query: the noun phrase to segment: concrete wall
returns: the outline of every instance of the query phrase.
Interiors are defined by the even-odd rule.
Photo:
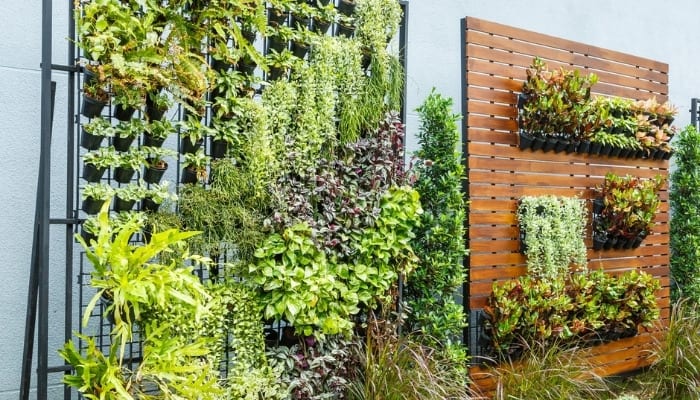
[[[590,0],[586,2],[491,0],[410,0],[408,48],[408,117],[409,148],[415,148],[415,141],[409,136],[416,131],[417,116],[412,112],[433,88],[455,100],[455,112],[460,112],[461,78],[460,18],[472,16],[654,59],[669,63],[671,99],[682,110],[677,122],[680,127],[688,122],[689,98],[700,95],[700,75],[696,74],[695,59],[692,54],[694,43],[700,43],[700,32],[695,29],[694,15],[700,15],[700,3],[693,0],[675,0],[670,7],[651,0]],[[0,281],[0,315],[3,327],[0,331],[0,400],[16,399],[19,386],[26,301],[39,151],[39,123],[41,23],[41,1],[0,0],[2,7],[2,29],[5,39],[0,47],[0,140],[0,172],[0,240],[0,255],[5,263]],[[53,76],[58,85],[54,138],[52,207],[53,217],[63,217],[64,197],[66,106],[65,74],[57,73]],[[51,262],[53,287],[51,309],[51,365],[58,363],[55,351],[62,341],[62,311],[63,251],[62,230],[54,227]],[[67,10],[70,0],[54,2],[54,63],[66,64]],[[49,398],[59,398],[60,387],[55,382]]]
[[[615,50],[668,63],[670,67],[670,99],[680,110],[676,123],[680,128],[689,122],[690,97],[700,97],[700,76],[697,72],[697,57],[693,53],[695,44],[700,43],[700,32],[695,28],[700,10],[700,3],[692,0],[681,0],[663,4],[647,0],[588,0],[584,2],[537,0],[523,1],[511,0],[409,0],[409,13],[407,110],[415,110],[434,86],[440,93],[455,99],[455,113],[461,112],[461,65],[460,18],[470,16]],[[409,148],[416,148],[410,137],[416,130],[417,116],[412,112],[407,119],[408,140]]]

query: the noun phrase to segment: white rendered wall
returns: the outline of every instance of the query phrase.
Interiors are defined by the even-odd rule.
[[[461,112],[461,44],[460,19],[469,16],[480,18],[670,63],[670,98],[681,110],[677,123],[680,127],[689,121],[689,98],[700,95],[700,75],[697,71],[698,57],[693,55],[693,47],[700,42],[700,32],[696,28],[696,16],[700,14],[700,2],[693,0],[678,0],[664,3],[648,0],[590,0],[586,2],[531,0],[409,0],[407,108],[410,112],[407,122],[409,150],[415,148],[416,115],[413,111],[435,86],[440,93],[455,99],[454,111]],[[35,193],[38,169],[40,109],[41,0],[0,0],[0,32],[4,33],[0,51],[0,216],[0,255],[2,262],[0,281],[0,400],[18,399],[26,301],[31,250]],[[58,83],[52,167],[52,217],[63,218],[65,202],[66,79],[64,73],[54,73],[54,79]],[[50,364],[59,363],[54,351],[61,345],[63,333],[63,229],[55,226],[52,230],[51,259],[52,282]],[[73,0],[54,1],[53,64],[66,64],[68,6]],[[59,376],[54,376],[50,399],[59,399],[61,386],[55,383]]]

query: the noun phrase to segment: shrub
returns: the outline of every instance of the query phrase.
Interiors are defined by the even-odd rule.
[[[420,219],[421,224],[416,230],[416,238],[411,242],[420,262],[406,283],[404,295],[410,310],[406,323],[409,330],[422,332],[423,336],[448,346],[459,336],[466,325],[462,306],[456,303],[454,294],[461,286],[465,278],[462,260],[467,253],[464,243],[464,230],[465,208],[461,186],[464,175],[464,170],[458,150],[459,138],[457,122],[460,117],[451,113],[452,101],[433,91],[418,110],[421,120],[418,138],[421,148],[416,153],[417,160],[413,170],[417,177],[414,187],[421,197],[421,202],[424,212]]]
[[[672,275],[677,285],[673,292],[674,298],[685,297],[690,298],[694,302],[700,302],[700,252],[696,249],[700,248],[700,214],[698,210],[700,203],[700,134],[694,126],[689,126],[680,132],[676,145],[677,149],[674,158],[676,167],[671,176],[670,200],[672,213],[670,227],[671,267]]]

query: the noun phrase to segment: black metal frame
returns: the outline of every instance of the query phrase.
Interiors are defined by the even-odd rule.
[[[48,377],[50,373],[71,374],[71,365],[48,366],[49,348],[49,292],[50,224],[65,225],[65,288],[64,341],[71,340],[73,333],[73,301],[74,247],[73,236],[76,226],[82,222],[78,217],[77,198],[79,188],[77,184],[76,165],[77,146],[75,134],[79,119],[76,115],[77,74],[80,70],[77,61],[74,40],[70,40],[68,46],[68,65],[53,65],[52,51],[53,39],[53,0],[42,0],[41,98],[41,146],[36,198],[34,230],[27,302],[22,366],[20,388],[20,400],[29,400],[33,372],[36,372],[36,399],[46,400],[48,396]],[[66,205],[64,218],[50,218],[51,179],[50,167],[51,159],[51,144],[56,84],[52,80],[53,70],[67,72],[67,138]],[[399,58],[404,68],[404,83],[407,78],[407,48],[408,0],[399,0],[403,13],[399,33]],[[75,40],[76,34],[73,0],[68,0],[68,37]],[[402,121],[406,120],[405,100],[407,92],[404,84],[402,105],[400,113]],[[81,263],[77,285],[83,285],[86,274]],[[72,391],[70,387],[64,386],[64,400],[72,397]],[[37,348],[36,352],[37,368],[33,371],[35,337]],[[83,305],[82,290],[78,299]]]
[[[691,116],[690,122],[694,127],[699,128],[700,122],[700,98],[691,98],[691,106],[690,110]]]

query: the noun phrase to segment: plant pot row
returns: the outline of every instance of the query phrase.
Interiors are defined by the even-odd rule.
[[[612,235],[604,233],[596,233],[593,237],[593,249],[596,250],[625,249],[634,249],[639,247],[648,234],[646,232],[642,232],[632,237],[620,235]]]
[[[82,99],[81,112],[82,115],[88,118],[94,118],[100,116],[107,105],[107,101],[96,99],[84,94]],[[148,120],[161,120],[168,108],[158,108],[147,98],[146,100],[145,115]],[[120,121],[127,121],[131,119],[135,113],[136,109],[129,107],[125,108],[118,104],[114,108],[113,116]]]
[[[527,132],[521,131],[519,135],[519,148],[522,150],[530,150],[534,151],[541,150],[544,152],[554,151],[555,153],[564,152],[568,154],[573,153],[623,158],[666,160],[671,158],[672,152],[661,149],[640,149],[640,150],[615,147],[610,145],[587,141],[573,142],[566,139],[558,138],[554,137],[544,138],[534,136]]]
[[[102,199],[96,199],[88,197],[89,198],[84,199],[81,205],[81,209],[89,215],[95,215],[99,213],[106,200]],[[113,204],[113,209],[115,212],[126,211],[130,211],[136,203],[136,200],[125,200],[121,199],[117,196],[115,196]],[[141,205],[140,209],[143,211],[149,211],[156,212],[161,205],[155,202],[152,198],[147,197],[142,199],[141,200]]]
[[[153,184],[159,183],[167,168],[167,162],[165,165],[160,168],[153,166],[144,166],[144,169],[142,177],[145,182]],[[83,169],[82,178],[89,183],[94,183],[98,182],[102,179],[107,168],[98,168],[91,164],[84,164]],[[132,179],[136,171],[133,169],[119,166],[114,168],[112,177],[116,182],[123,183],[129,183]]]

